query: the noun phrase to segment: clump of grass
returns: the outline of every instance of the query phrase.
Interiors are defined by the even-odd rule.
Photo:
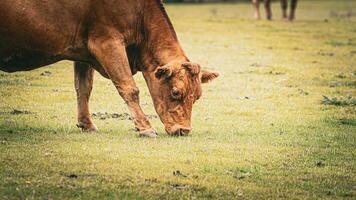
[[[344,79],[348,77],[345,75],[346,74],[341,73],[335,76],[337,78]]]
[[[0,80],[0,85],[5,86],[21,85],[25,85],[26,82],[24,80],[16,79],[2,79],[4,80]]]
[[[332,46],[335,47],[350,46],[354,46],[353,42],[352,41],[352,40],[343,41],[339,40],[331,40],[327,42],[327,44]]]
[[[339,119],[338,122],[341,124],[345,125],[356,126],[356,120],[352,119],[342,118],[343,119]]]
[[[340,82],[336,81],[332,81],[334,82],[331,82],[329,86],[332,87],[352,87],[356,86],[356,81],[344,81]]]
[[[327,117],[325,120],[325,122],[333,125],[342,125],[351,127],[356,126],[356,119],[344,117],[340,118]]]
[[[351,96],[338,98],[336,97],[328,97],[324,95],[323,96],[322,104],[327,105],[344,106],[355,106],[356,104],[356,99]]]
[[[236,179],[240,180],[248,178],[252,176],[254,171],[253,171],[249,169],[242,169],[236,168],[238,169],[234,169],[228,170],[227,169],[226,174],[231,176]]]

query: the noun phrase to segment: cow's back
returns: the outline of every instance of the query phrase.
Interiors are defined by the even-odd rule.
[[[160,0],[44,0],[1,0],[0,7],[0,70],[11,72],[17,71],[30,70],[65,59],[76,61],[86,62],[95,66],[97,63],[89,51],[87,43],[90,37],[102,37],[106,34],[107,37],[112,37],[112,30],[129,45],[137,44],[138,41],[148,43],[140,46],[166,44],[162,41],[171,41],[168,36],[174,36],[174,30],[166,26],[167,17],[162,14],[162,10],[159,8]],[[148,35],[157,40],[154,44],[150,44],[147,40]]]
[[[73,0],[69,1],[63,0],[1,0],[0,7],[0,69],[7,71],[11,71],[28,70],[55,62],[64,58],[66,51],[70,51],[71,48],[77,48],[81,45],[78,41],[77,37],[81,37],[84,30],[82,24],[85,20],[85,15],[88,11],[89,7],[89,1],[85,0]]]

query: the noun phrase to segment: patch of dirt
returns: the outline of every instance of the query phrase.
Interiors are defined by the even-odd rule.
[[[341,73],[335,76],[337,78],[344,79],[348,77],[345,75],[346,74]]]
[[[356,81],[346,81],[340,82],[336,81],[332,81],[331,83],[330,81],[329,87],[352,87],[356,86]]]
[[[8,143],[8,139],[6,138],[1,138],[0,140],[0,144],[7,144]]]
[[[71,179],[86,178],[96,178],[97,176],[97,174],[82,174],[72,173],[74,172],[70,173],[60,172],[61,175],[67,178]]]
[[[53,73],[49,71],[45,71],[40,74],[42,76],[51,76],[52,74]]]
[[[308,94],[309,96],[309,92],[307,92],[304,90],[299,88],[298,90],[299,94],[307,96]]]
[[[302,48],[294,47],[293,49],[294,51],[298,51],[303,50]]]
[[[318,161],[316,164],[317,167],[324,167],[325,166],[325,162],[323,161]]]
[[[274,75],[284,75],[287,73],[276,71],[270,71],[269,74]]]
[[[240,180],[245,179],[253,175],[251,174],[253,173],[243,170],[236,171],[232,170],[229,170],[225,171],[225,173],[226,174],[233,177],[234,178]]]
[[[241,96],[243,97],[239,97],[236,99],[243,100],[256,100],[256,97],[252,96]]]
[[[27,111],[23,111],[15,109],[14,110],[10,112],[10,114],[15,115],[28,114],[32,114],[32,112]]]
[[[128,120],[132,120],[132,118],[129,113],[116,113],[100,112],[95,112],[97,113],[92,113],[92,117],[97,118],[101,120],[111,119]]]
[[[179,170],[177,170],[173,172],[174,177],[175,176],[182,177],[186,177],[188,176],[184,174]]]
[[[78,178],[78,175],[74,174],[69,174],[71,175],[66,176],[71,179],[75,179]]]
[[[160,182],[155,178],[151,178],[149,179],[145,179],[145,183],[149,184],[158,183]]]
[[[331,57],[335,55],[336,54],[332,52],[328,52],[320,51],[319,50],[318,55]]]
[[[249,65],[251,66],[249,67],[270,67],[272,66],[262,64],[254,63]]]
[[[330,10],[329,16],[332,18],[350,18],[354,16],[356,16],[356,12],[351,11],[353,10],[343,11],[336,11],[332,10],[331,12]]]
[[[125,112],[123,113],[119,113],[113,112],[115,113],[103,112],[94,112],[96,113],[92,113],[92,117],[95,118],[97,118],[101,120],[113,119],[124,120],[133,120],[133,119],[130,114]],[[158,118],[158,116],[156,115],[147,115],[146,114],[147,118],[151,119]]]
[[[188,185],[177,183],[168,184],[174,189],[179,190],[189,189],[188,188],[190,187]]]

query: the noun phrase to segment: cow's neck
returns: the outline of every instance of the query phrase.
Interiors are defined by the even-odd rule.
[[[176,34],[163,6],[159,1],[155,1],[147,1],[151,4],[146,5],[146,9],[148,9],[144,14],[144,32],[145,34],[143,39],[144,43],[143,48],[144,48],[142,58],[144,67],[149,71],[153,71],[157,67],[165,65],[171,62],[184,62],[189,61],[181,47],[177,38]]]

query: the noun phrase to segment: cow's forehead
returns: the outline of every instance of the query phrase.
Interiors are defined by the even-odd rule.
[[[198,76],[191,76],[189,72],[187,72],[186,70],[185,75],[179,77],[175,76],[175,77],[171,79],[171,83],[170,87],[172,88],[174,87],[181,90],[182,92],[189,93],[195,93],[200,87],[200,81],[198,81]]]
[[[201,82],[197,81],[199,78],[199,76],[195,76],[191,74],[187,68],[182,65],[182,63],[174,63],[174,64],[170,66],[172,71],[171,81],[172,87],[177,86],[180,88],[184,87],[184,88],[189,90],[198,85],[196,82],[200,83]]]
[[[193,75],[192,77],[188,70],[183,67],[180,68],[176,69],[173,72],[173,79],[175,83],[175,81],[179,82],[182,81],[186,83],[190,82],[189,80],[193,78]]]

